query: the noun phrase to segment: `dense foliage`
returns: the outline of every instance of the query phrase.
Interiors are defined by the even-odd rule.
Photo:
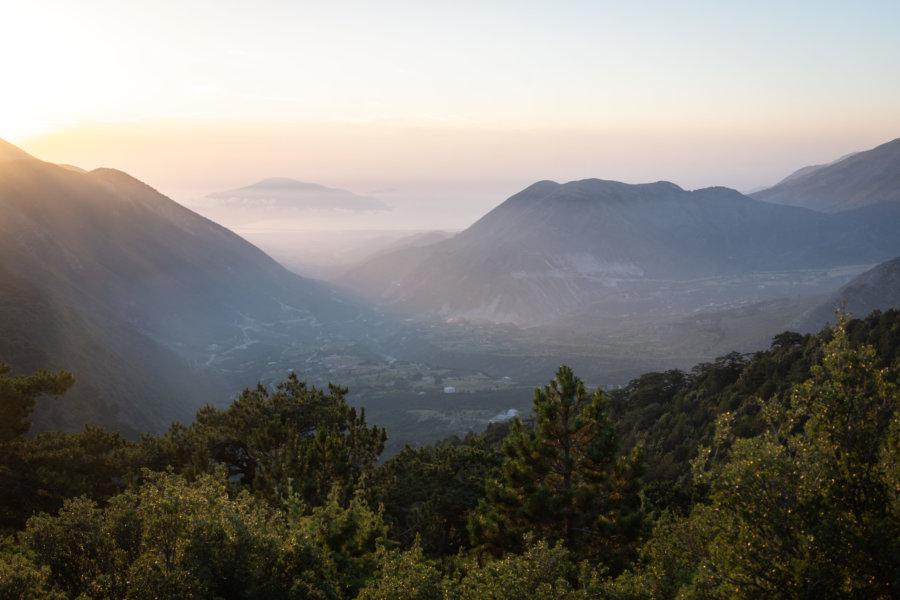
[[[900,312],[886,311],[806,337],[788,331],[775,337],[769,350],[747,355],[733,353],[690,370],[645,374],[619,390],[589,392],[571,370],[562,366],[550,384],[535,392],[533,416],[430,447],[408,448],[379,463],[386,432],[366,423],[365,414],[346,405],[344,388],[315,389],[292,376],[272,391],[261,386],[244,392],[228,409],[203,408],[191,425],[173,425],[166,434],[130,442],[94,426],[73,434],[54,432],[27,437],[29,415],[39,394],[61,395],[73,381],[68,373],[15,376],[0,365],[0,523],[0,598],[412,598],[893,598],[900,585]]]
[[[471,515],[469,525],[473,540],[501,555],[511,550],[522,550],[523,541],[529,534],[550,542],[562,542],[575,556],[619,568],[623,562],[622,551],[638,538],[642,516],[637,480],[643,466],[639,451],[627,459],[618,456],[618,441],[615,430],[606,415],[606,396],[599,390],[588,396],[583,384],[568,367],[562,366],[550,385],[536,391],[534,401],[535,424],[526,430],[521,421],[516,420],[503,445],[504,459],[499,475],[486,481],[486,496]]]

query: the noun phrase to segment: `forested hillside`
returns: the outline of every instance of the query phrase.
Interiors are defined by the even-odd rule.
[[[572,370],[562,366],[549,384],[535,391],[532,416],[430,447],[409,448],[379,463],[387,433],[346,403],[344,388],[315,389],[293,375],[273,390],[261,386],[246,391],[227,409],[204,407],[193,422],[132,442],[96,427],[74,434],[47,432],[28,437],[29,417],[37,402],[63,402],[73,377],[64,372],[14,376],[0,369],[0,528],[0,598],[765,598],[895,598],[900,580],[900,396],[896,387],[900,360],[900,312],[892,309],[809,336],[786,332],[775,337],[769,350],[744,355],[733,353],[689,370],[648,373],[611,392],[590,392]]]

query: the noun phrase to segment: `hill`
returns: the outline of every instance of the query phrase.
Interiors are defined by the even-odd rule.
[[[900,138],[870,150],[853,154],[828,165],[803,169],[790,176],[773,187],[751,194],[755,198],[764,201],[803,207],[830,213],[847,211],[875,205],[900,205]]]
[[[476,319],[527,326],[543,324],[578,315],[583,317],[665,313],[722,307],[735,303],[813,292],[837,284],[819,269],[879,262],[900,251],[900,239],[885,227],[871,232],[867,215],[837,218],[807,209],[762,202],[723,187],[689,191],[667,182],[637,185],[593,179],[561,184],[543,180],[514,195],[463,232],[443,242],[375,257],[350,271],[342,282],[360,292],[383,302],[452,319]]]
[[[836,321],[835,311],[844,306],[848,313],[862,317],[876,310],[883,311],[900,308],[900,257],[880,264],[856,277],[833,294],[825,301],[810,310],[792,324],[792,328],[801,332],[815,332],[828,325],[834,325]]]
[[[379,199],[358,195],[345,190],[329,188],[316,184],[303,182],[288,178],[275,177],[263,180],[252,185],[232,190],[210,194],[207,198],[221,201],[222,205],[234,208],[260,209],[267,211],[315,210],[338,211],[358,211],[389,210],[388,206]]]
[[[275,231],[288,229],[295,232],[325,226],[334,229],[348,223],[357,224],[362,217],[375,213],[389,211],[390,207],[379,199],[312,183],[303,182],[288,178],[277,177],[266,179],[245,187],[214,193],[190,202],[190,207],[205,216],[233,229],[243,231],[249,228],[264,228]]]

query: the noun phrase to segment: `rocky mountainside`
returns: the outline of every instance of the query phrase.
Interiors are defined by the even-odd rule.
[[[378,256],[350,271],[343,283],[379,301],[452,319],[479,319],[523,325],[541,324],[572,315],[614,315],[685,309],[787,292],[786,287],[806,284],[803,274],[793,279],[779,274],[846,265],[873,264],[900,252],[900,237],[885,228],[872,232],[867,214],[840,218],[807,209],[763,202],[722,187],[687,192],[671,182],[635,185],[594,179],[567,183],[539,182],[508,199],[465,231],[448,240],[424,247]]]
[[[825,212],[840,212],[878,205],[900,205],[900,138],[870,150],[853,154],[828,165],[800,170],[773,187],[751,194],[755,198],[764,201],[803,207]]]
[[[236,386],[253,385],[267,363],[285,369],[285,354],[315,353],[323,343],[356,338],[366,317],[361,308],[323,285],[290,273],[254,246],[224,228],[192,212],[126,174],[109,168],[86,173],[33,159],[0,161],[0,296],[0,357],[20,373],[40,368],[72,369],[79,381],[70,393],[36,419],[47,426],[75,428],[88,421],[130,431],[159,430],[174,420],[188,420],[205,403],[226,401]]]
[[[791,328],[801,332],[817,332],[827,325],[833,325],[836,320],[835,312],[843,305],[850,314],[857,317],[863,317],[875,310],[886,310],[900,307],[900,258],[896,258],[880,264],[856,277],[833,294],[824,302],[809,311],[793,324]]]

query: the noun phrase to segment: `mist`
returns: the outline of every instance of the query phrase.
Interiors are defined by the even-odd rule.
[[[392,208],[390,215],[382,215],[384,221],[353,227],[401,229],[462,229],[513,194],[538,180],[569,181],[595,177],[637,184],[667,180],[688,190],[721,185],[744,191],[772,185],[800,166],[829,162],[853,149],[863,149],[884,141],[883,125],[853,130],[812,131],[784,129],[776,133],[762,133],[751,128],[716,131],[667,129],[648,131],[584,128],[509,127],[489,124],[421,123],[392,120],[352,123],[333,122],[320,124],[154,119],[112,123],[84,122],[57,127],[54,131],[19,141],[23,149],[48,161],[72,164],[87,169],[110,166],[126,171],[184,205],[191,206],[209,194],[246,186],[271,177],[286,177],[379,198]]]

